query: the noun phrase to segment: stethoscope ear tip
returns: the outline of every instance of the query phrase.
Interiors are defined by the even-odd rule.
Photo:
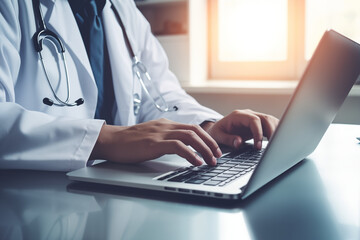
[[[47,98],[43,98],[43,102],[45,105],[52,106],[54,103],[51,99]]]
[[[74,103],[72,103],[64,102],[60,100],[60,103],[53,103],[55,102],[51,99],[46,97],[47,98],[43,98],[43,102],[45,105],[52,106],[54,105],[59,106],[66,106],[70,107],[75,106],[79,106],[83,104],[84,103],[84,99],[82,98],[77,99]]]
[[[75,101],[76,105],[78,106],[83,104],[84,103],[84,99],[83,98],[79,98],[79,99]]]

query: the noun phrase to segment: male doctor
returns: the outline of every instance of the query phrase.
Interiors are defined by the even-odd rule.
[[[132,0],[43,0],[37,5],[36,1],[12,0],[0,1],[0,168],[15,169],[34,169],[68,171],[86,166],[90,159],[105,159],[117,162],[139,162],[156,158],[166,154],[178,154],[194,165],[207,164],[214,165],[221,154],[218,143],[237,148],[246,140],[253,139],[257,149],[261,148],[263,136],[271,137],[278,123],[277,119],[269,115],[248,110],[237,110],[224,117],[212,110],[200,105],[181,88],[176,78],[168,68],[168,61],[164,51],[152,33],[149,24],[137,9]],[[145,65],[152,80],[152,87],[158,89],[160,96],[147,95],[133,68],[133,54]],[[169,110],[156,108],[152,100],[158,100],[161,95],[164,99]],[[60,44],[53,43],[57,38],[62,42],[65,52],[62,53]],[[186,146],[190,146],[202,155],[202,159]],[[60,49],[58,54],[53,50]]]

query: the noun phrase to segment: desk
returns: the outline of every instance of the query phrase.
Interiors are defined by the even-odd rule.
[[[222,202],[170,194],[91,185],[74,184],[68,180],[64,173],[33,171],[0,171],[0,239],[153,239],[157,240],[182,239],[311,239],[360,239],[360,145],[355,137],[360,135],[360,126],[352,125],[332,125],[314,153],[292,169],[245,201],[229,202]]]

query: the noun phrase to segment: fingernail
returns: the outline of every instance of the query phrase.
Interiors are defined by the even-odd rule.
[[[218,147],[216,151],[216,155],[217,157],[221,157],[222,156],[222,152],[219,147]]]
[[[215,157],[213,157],[212,160],[212,165],[214,165],[214,167],[217,163],[217,161]]]
[[[235,138],[233,142],[234,149],[235,148],[239,148],[241,144],[241,143],[240,139],[236,138]]]
[[[197,166],[202,165],[203,161],[201,157],[196,154],[195,153],[196,160],[197,158],[197,163],[195,164],[199,165]]]
[[[256,146],[256,148],[260,150],[262,147],[262,142],[261,141],[257,141]]]

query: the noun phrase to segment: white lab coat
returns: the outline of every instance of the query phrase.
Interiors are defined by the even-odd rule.
[[[85,48],[77,24],[67,0],[41,0],[46,26],[60,36],[65,45],[71,88],[71,102],[81,97],[86,101],[83,105],[76,107],[65,107],[47,106],[41,102],[44,97],[53,97],[38,56],[34,49],[32,38],[36,30],[32,1],[14,0],[0,1],[0,168],[14,168],[68,171],[85,166],[104,121],[93,119],[97,102],[97,89]],[[116,102],[114,112],[114,123],[120,125],[130,125],[154,119],[165,118],[191,124],[199,124],[205,120],[220,119],[221,115],[200,105],[182,90],[175,76],[168,68],[168,62],[165,52],[151,32],[149,24],[137,9],[132,0],[112,0],[120,14],[135,53],[147,67],[154,82],[170,106],[176,106],[180,109],[176,112],[162,113],[155,108],[142,92],[141,87],[132,70],[130,56],[125,44],[122,31],[108,1],[103,11],[103,19],[112,73]],[[64,77],[59,81],[59,69],[51,65],[48,70],[57,93],[64,100],[66,96],[66,82]],[[135,117],[133,110],[133,93],[143,95],[140,113]],[[45,63],[57,63],[51,60]]]

